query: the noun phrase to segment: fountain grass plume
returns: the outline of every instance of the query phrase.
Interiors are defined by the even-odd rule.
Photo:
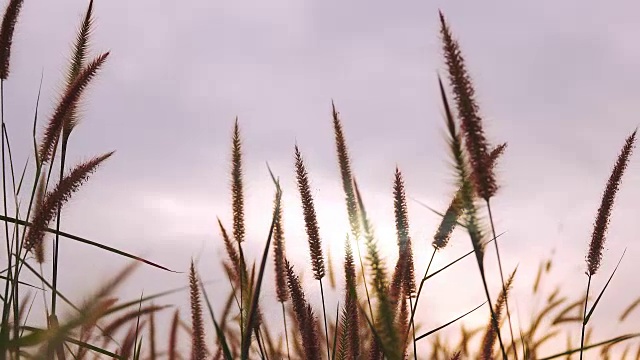
[[[68,175],[61,180],[52,191],[48,192],[44,198],[41,206],[37,209],[38,211],[33,213],[32,221],[32,225],[27,232],[25,240],[25,249],[30,250],[43,240],[47,226],[52,221],[56,214],[56,210],[69,200],[74,193],[86,182],[91,174],[96,171],[99,165],[114,153],[110,152],[94,158],[86,162],[80,164],[70,171]]]
[[[327,357],[330,358],[330,352],[328,330],[326,311],[325,305],[323,284],[322,280],[326,273],[325,264],[316,213],[312,196],[308,174],[301,154],[297,145],[295,147],[295,164],[297,183],[303,210],[306,234],[307,234],[310,254],[313,274],[315,279],[319,281],[321,296],[322,298]]]
[[[7,4],[0,29],[0,79],[5,81],[8,77],[10,72],[10,58],[13,40],[13,37],[15,29],[22,6],[24,2],[23,0],[10,0]]]
[[[77,105],[80,100],[82,95],[92,80],[106,61],[109,53],[107,52],[100,55],[84,67],[82,71],[78,74],[74,81],[64,92],[48,124],[45,128],[39,151],[39,159],[42,164],[46,163],[51,159],[55,147],[58,142],[64,124],[70,113]]]
[[[592,235],[586,260],[587,264],[587,271],[589,276],[595,275],[600,266],[607,230],[610,220],[615,198],[620,186],[623,174],[627,167],[632,151],[635,146],[635,142],[637,129],[627,138],[623,147],[617,159],[609,179],[608,179],[597,214],[593,229]]]
[[[301,341],[305,356],[305,360],[321,360],[321,347],[316,325],[316,318],[307,302],[298,277],[293,271],[293,267],[286,260],[288,287],[290,292],[293,309],[300,333]]]
[[[191,360],[204,360],[207,355],[207,351],[205,343],[205,339],[204,324],[202,315],[202,311],[200,290],[198,282],[198,276],[193,261],[191,261],[189,276],[190,300],[192,333],[191,336],[192,343],[191,356]]]
[[[491,198],[498,189],[492,167],[488,165],[488,142],[485,135],[478,106],[475,99],[475,92],[472,81],[469,75],[458,43],[454,38],[442,12],[440,12],[441,33],[445,60],[448,69],[449,79],[452,87],[467,151],[469,155],[469,163],[471,171],[470,179],[478,195],[485,200]]]
[[[309,248],[313,274],[315,279],[320,281],[325,275],[326,271],[320,236],[318,223],[308,175],[303,159],[298,147],[295,145],[295,165],[297,182],[303,211],[305,225],[305,229],[308,239]]]
[[[360,323],[358,309],[358,297],[356,287],[356,272],[352,248],[348,236],[345,238],[345,258],[344,262],[345,284],[345,304],[342,311],[341,324],[341,334],[339,350],[339,354],[343,354],[338,358],[349,359],[357,359],[360,355],[360,344],[359,325]]]
[[[502,313],[508,298],[510,290],[512,286],[514,277],[517,269],[512,272],[512,273],[508,279],[503,290],[501,292],[496,301],[494,310],[496,321],[492,321],[491,318],[484,334],[481,347],[482,351],[481,356],[481,360],[490,360],[494,359],[494,348],[497,338],[497,334],[500,330],[500,326]],[[497,321],[498,325],[496,328],[496,323]]]

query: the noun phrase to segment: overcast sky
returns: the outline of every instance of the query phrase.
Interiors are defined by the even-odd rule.
[[[313,186],[325,251],[330,248],[334,259],[341,260],[344,236],[348,229],[332,135],[331,99],[341,114],[356,175],[390,267],[396,256],[391,187],[396,164],[405,174],[407,195],[444,210],[454,189],[436,77],[443,70],[437,12],[441,8],[460,42],[474,82],[490,142],[510,144],[499,166],[500,191],[493,204],[498,231],[506,231],[500,245],[506,273],[519,265],[513,305],[525,323],[535,305],[529,293],[539,262],[554,253],[554,279],[545,284],[547,293],[561,283],[565,295],[578,298],[586,285],[584,260],[595,214],[609,173],[626,137],[638,126],[640,109],[640,48],[637,44],[639,6],[632,1],[595,2],[573,1],[498,2],[352,1],[154,1],[96,0],[92,55],[109,49],[112,55],[84,101],[83,119],[70,140],[71,163],[111,150],[118,150],[65,208],[62,229],[148,258],[178,271],[186,271],[191,257],[198,258],[202,278],[213,281],[212,294],[226,293],[229,284],[220,270],[222,244],[216,225],[216,215],[231,227],[229,176],[230,135],[235,117],[239,118],[244,148],[249,254],[257,256],[267,237],[274,190],[265,164],[267,160],[284,185],[287,248],[298,270],[310,277],[306,242],[293,169],[293,147],[297,142],[305,158]],[[30,154],[32,117],[40,76],[44,74],[38,131],[51,114],[63,82],[71,46],[88,0],[25,3],[14,41],[11,77],[5,85],[7,126],[19,169]],[[599,327],[598,340],[634,329],[628,326],[613,331],[619,313],[640,294],[635,275],[640,269],[640,245],[637,240],[640,161],[634,155],[625,176],[613,216],[601,271],[592,286],[599,291],[625,248],[627,253],[593,320]],[[470,259],[428,283],[420,317],[425,329],[436,327],[485,300],[475,263]],[[66,241],[62,243],[61,290],[78,299],[126,263],[114,255]],[[438,218],[413,201],[409,205],[417,273],[423,274]],[[142,266],[122,292],[127,299],[186,284],[186,277]],[[472,249],[467,235],[457,231],[450,246],[435,258],[436,268]],[[486,308],[468,319],[471,324],[484,324],[489,317]],[[263,293],[264,304],[272,304],[275,293],[270,282]],[[487,249],[488,267],[495,274],[494,247]],[[167,300],[185,305],[186,293]],[[313,296],[318,288],[311,280],[304,285]]]

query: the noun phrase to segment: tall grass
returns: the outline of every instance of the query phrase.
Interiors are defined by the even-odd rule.
[[[614,200],[635,144],[635,130],[627,139],[607,183],[596,218],[586,260],[587,294],[564,294],[560,287],[546,295],[541,293],[542,284],[552,277],[552,260],[541,262],[530,296],[541,300],[542,307],[532,314],[531,321],[513,322],[509,306],[514,284],[524,277],[512,269],[505,280],[490,200],[499,195],[500,182],[493,169],[507,149],[505,143],[492,144],[484,126],[473,80],[467,69],[460,46],[443,14],[439,14],[443,56],[448,84],[439,79],[438,88],[442,104],[452,171],[457,181],[449,196],[449,207],[443,211],[432,210],[441,216],[439,227],[433,229],[431,254],[414,253],[404,175],[398,167],[392,173],[389,201],[393,203],[398,259],[394,264],[385,259],[378,243],[389,240],[378,237],[365,205],[367,194],[360,191],[354,175],[342,119],[333,101],[330,117],[345,207],[340,207],[346,219],[343,268],[344,282],[336,287],[332,262],[327,260],[311,187],[312,176],[297,145],[289,177],[295,177],[309,250],[309,268],[319,287],[321,309],[314,308],[306,283],[301,279],[301,269],[287,256],[281,182],[269,169],[275,193],[269,229],[259,259],[248,259],[244,247],[248,245],[246,223],[242,134],[239,119],[234,122],[231,138],[230,185],[232,224],[228,229],[218,217],[217,224],[226,255],[216,276],[228,280],[230,293],[210,297],[192,260],[183,287],[126,301],[115,300],[113,294],[139,264],[145,264],[165,273],[173,271],[151,261],[92,240],[60,231],[64,206],[113,155],[112,151],[70,167],[66,164],[70,135],[80,121],[79,104],[107,61],[110,52],[90,56],[94,4],[90,0],[77,32],[64,83],[57,103],[44,126],[40,129],[37,105],[34,118],[33,152],[35,160],[32,179],[16,178],[4,117],[4,83],[10,75],[10,55],[22,1],[8,0],[0,31],[0,113],[2,117],[3,211],[0,219],[5,224],[6,264],[1,274],[6,288],[1,295],[0,358],[84,359],[90,357],[124,359],[283,359],[455,359],[543,359],[566,358],[599,348],[601,358],[607,358],[614,347],[623,347],[625,356],[633,351],[632,342],[640,333],[631,333],[604,340],[591,340],[592,327],[587,325],[615,273],[615,269],[589,308],[592,277],[599,271]],[[433,329],[424,330],[415,319],[432,316],[430,309],[420,308],[421,294],[447,296],[428,289],[428,280],[445,272],[468,257],[475,259],[486,302],[472,309],[459,309],[459,315]],[[58,289],[62,238],[101,249],[110,255],[131,259],[131,264],[105,281],[86,301],[76,305]],[[188,292],[190,323],[183,321],[179,309],[174,309],[168,334],[157,330],[157,318],[169,305],[156,305],[164,296],[178,292]],[[469,236],[471,251],[438,269],[431,269],[436,254],[445,251],[457,230]],[[273,288],[282,313],[282,324],[274,325],[265,320],[263,301],[270,296],[265,279],[272,268],[274,276]],[[28,317],[35,297],[32,292],[42,295],[47,324],[34,324]],[[322,281],[328,274],[330,287],[343,290],[333,320],[327,310],[333,308]],[[500,278],[490,279],[485,247],[493,241]],[[489,316],[484,326],[469,328],[464,317],[484,307]],[[549,354],[545,346],[567,335],[566,348]],[[441,330],[461,324],[459,339],[443,339]],[[640,303],[638,299],[622,312],[619,322],[627,321]],[[75,311],[67,317],[59,317],[59,302],[64,302]],[[425,275],[416,280],[415,267],[427,263]],[[500,292],[492,294],[489,281],[500,281]],[[52,278],[47,278],[42,267],[51,260]],[[571,336],[571,329],[581,328],[579,345]],[[184,338],[190,340],[190,353],[181,351]],[[53,252],[47,257],[48,237],[52,237]],[[20,208],[18,199],[28,199],[26,208]],[[25,272],[37,279],[37,283],[28,282]],[[214,331],[208,332],[208,317]]]

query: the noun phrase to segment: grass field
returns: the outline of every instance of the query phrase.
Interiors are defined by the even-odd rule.
[[[230,222],[216,219],[217,245],[224,253],[220,266],[204,266],[192,259],[182,287],[126,300],[117,298],[118,290],[139,267],[155,268],[158,277],[176,276],[175,271],[153,260],[60,229],[65,219],[65,206],[112,157],[114,151],[104,151],[79,163],[71,163],[67,155],[74,144],[72,135],[80,122],[86,93],[113,56],[108,52],[94,54],[91,38],[94,31],[93,0],[89,2],[75,38],[58,99],[50,113],[40,115],[40,92],[34,110],[30,161],[14,158],[6,125],[16,120],[5,116],[5,83],[10,77],[15,26],[38,26],[19,22],[23,1],[8,0],[0,29],[0,96],[3,208],[0,215],[6,240],[2,258],[2,320],[0,324],[0,358],[82,359],[91,357],[149,359],[392,359],[469,359],[640,358],[639,332],[619,332],[613,337],[600,338],[592,316],[607,306],[607,292],[615,285],[616,268],[602,268],[610,219],[636,143],[636,130],[622,135],[609,171],[598,208],[593,210],[592,234],[577,257],[584,258],[584,285],[555,270],[559,258],[519,260],[539,269],[526,275],[501,257],[501,243],[513,240],[497,219],[508,210],[497,206],[503,185],[499,174],[510,170],[500,165],[512,146],[488,133],[467,62],[448,17],[439,12],[439,32],[443,69],[433,87],[438,89],[447,146],[438,156],[449,161],[454,182],[447,207],[439,210],[408,196],[402,167],[389,173],[388,202],[393,204],[393,237],[377,228],[367,204],[368,194],[358,186],[358,176],[353,169],[348,140],[364,135],[346,132],[338,107],[333,101],[327,121],[332,126],[336,169],[340,175],[340,204],[331,210],[335,216],[345,218],[339,255],[322,235],[333,224],[321,221],[316,209],[320,194],[313,185],[314,172],[305,160],[311,151],[303,143],[291,145],[290,174],[276,173],[269,168],[273,206],[261,213],[270,221],[257,250],[249,239],[245,158],[242,122],[236,118],[229,138]],[[59,285],[59,272],[81,273],[86,270],[62,262],[61,249],[70,249],[79,243],[127,261],[131,264],[85,282],[91,295],[82,301],[65,296]],[[485,299],[475,307],[459,309],[459,313],[429,329],[418,320],[440,315],[426,305],[425,298],[448,297],[446,293],[431,290],[433,282],[450,282],[456,287],[479,286]],[[415,244],[425,240],[413,235],[408,203],[412,202],[438,219],[438,226],[429,230],[427,251]],[[298,251],[287,250],[292,244],[284,207],[294,207],[303,221],[306,257],[301,261]],[[606,322],[627,329],[638,317],[639,298]],[[535,305],[531,314],[522,314],[512,294],[516,287]],[[447,253],[454,238],[469,248],[458,258]],[[165,299],[176,294],[189,298],[189,309],[181,309]],[[449,276],[461,263],[474,263],[473,273]],[[212,292],[204,285],[208,279],[225,284]],[[295,177],[295,187],[285,187],[284,177]],[[480,317],[483,323],[467,320]]]

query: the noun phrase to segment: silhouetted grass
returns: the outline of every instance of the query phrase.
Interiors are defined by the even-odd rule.
[[[548,294],[542,294],[542,285],[554,278],[551,259],[541,263],[529,296],[542,302],[527,323],[521,317],[515,332],[508,305],[514,291],[515,271],[504,281],[496,231],[490,202],[501,186],[493,170],[507,149],[506,144],[492,145],[485,131],[473,83],[460,48],[443,14],[439,13],[444,63],[449,84],[437,83],[444,113],[449,155],[457,184],[447,196],[450,203],[445,211],[432,210],[441,217],[439,226],[433,229],[432,254],[414,253],[409,218],[404,174],[396,167],[388,201],[393,201],[398,260],[393,265],[384,256],[378,244],[395,241],[377,236],[352,170],[343,123],[332,101],[331,116],[340,180],[345,202],[341,208],[348,222],[344,246],[344,281],[338,286],[330,255],[327,261],[311,187],[312,176],[296,144],[293,167],[287,176],[295,177],[309,250],[308,269],[319,284],[322,309],[314,309],[299,267],[294,268],[286,252],[282,189],[279,179],[269,170],[276,191],[270,226],[259,259],[247,259],[243,247],[252,244],[247,238],[242,137],[239,119],[235,119],[231,138],[230,205],[232,220],[229,232],[218,217],[217,225],[226,255],[214,277],[228,280],[230,291],[209,296],[192,260],[185,281],[188,286],[122,302],[113,295],[139,263],[154,267],[165,274],[173,271],[149,260],[80,236],[60,231],[63,207],[113,151],[65,169],[70,135],[81,119],[77,110],[86,90],[106,63],[108,52],[91,57],[89,47],[93,21],[93,4],[90,0],[76,36],[60,99],[38,137],[37,105],[34,120],[33,151],[35,159],[32,179],[16,178],[4,118],[4,86],[0,85],[0,114],[2,118],[3,210],[0,220],[5,223],[6,265],[0,277],[5,283],[0,330],[0,360],[9,358],[64,359],[108,358],[125,359],[282,359],[374,359],[403,360],[408,358],[453,359],[541,359],[566,358],[599,347],[601,359],[609,358],[614,347],[624,346],[623,357],[634,352],[630,340],[639,337],[640,333],[625,334],[603,341],[591,341],[593,326],[586,327],[616,271],[616,267],[595,300],[589,297],[592,276],[599,270],[613,204],[635,144],[635,130],[627,139],[606,185],[586,257],[587,294],[564,294],[559,286]],[[422,330],[415,315],[432,316],[430,309],[419,308],[421,296],[431,278],[444,272],[473,254],[487,301],[472,309],[460,309],[458,315],[432,329]],[[133,259],[131,265],[104,278],[87,282],[98,289],[78,306],[60,291],[57,282],[59,265],[59,242],[61,238],[97,247],[109,255]],[[13,36],[23,1],[8,0],[0,30],[0,84],[8,79]],[[458,230],[470,237],[471,251],[436,270],[430,269],[436,254],[445,251]],[[191,323],[183,321],[178,310],[165,314],[170,305],[156,305],[165,295],[188,291]],[[492,241],[495,245],[501,286],[499,294],[489,292],[485,247]],[[271,324],[264,320],[262,302],[273,293],[282,310],[283,326]],[[323,278],[329,274],[331,288],[343,290],[333,320],[328,317]],[[463,318],[486,305],[490,318],[485,327],[469,328]],[[42,295],[47,324],[36,324],[28,317],[37,295]],[[567,335],[566,347],[546,356],[546,345]],[[637,299],[621,312],[618,322],[628,322],[640,303]],[[459,338],[444,338],[439,331],[462,322]],[[171,318],[168,334],[160,333],[156,321],[161,314]],[[74,312],[60,318],[55,305],[58,301],[67,303]],[[415,267],[426,263],[427,270],[416,285]],[[265,291],[268,285],[264,280],[271,268],[274,274],[273,291]],[[569,329],[581,328],[580,346],[576,345]],[[41,266],[52,260],[52,279],[45,276]],[[208,332],[202,304],[210,315],[213,332]],[[47,254],[46,237],[54,235],[52,254]],[[48,183],[54,170],[60,170],[55,186]],[[448,298],[449,294],[429,290],[429,296]],[[502,336],[503,323],[508,322],[510,339]],[[468,286],[469,278],[455,279],[457,286]],[[20,194],[23,184],[31,183],[30,193]],[[190,340],[190,353],[181,348],[185,338]],[[29,283],[25,275],[36,277],[38,284]],[[28,206],[18,210],[18,202],[25,199]],[[11,200],[16,211],[12,217],[8,211]],[[266,266],[272,255],[274,268]]]

